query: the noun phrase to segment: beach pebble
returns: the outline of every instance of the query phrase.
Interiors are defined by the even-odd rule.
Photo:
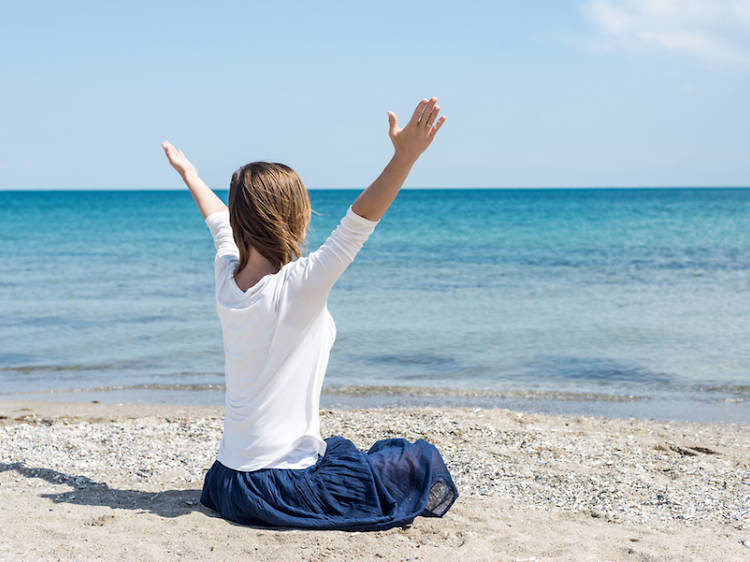
[[[742,543],[744,547],[750,548],[750,540],[746,540]]]

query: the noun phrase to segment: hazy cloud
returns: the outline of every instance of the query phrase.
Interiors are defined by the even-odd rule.
[[[650,45],[670,51],[692,55],[713,62],[750,65],[750,0],[590,0],[584,7],[584,14],[596,24],[600,32],[611,40],[626,44]]]

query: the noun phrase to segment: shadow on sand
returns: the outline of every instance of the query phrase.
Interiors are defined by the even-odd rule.
[[[219,514],[200,503],[201,489],[176,489],[153,492],[112,488],[105,482],[98,482],[85,476],[75,476],[51,469],[39,467],[28,467],[21,462],[11,463],[0,462],[0,472],[14,471],[28,479],[36,478],[55,484],[69,485],[72,491],[52,494],[40,494],[40,497],[48,499],[56,504],[66,503],[75,505],[102,506],[114,509],[123,509],[152,514],[167,518],[174,518],[194,512],[198,512],[212,518],[219,519],[232,526],[251,529],[281,531],[291,531],[295,529],[290,528],[243,524],[238,523],[222,518]]]
[[[154,492],[111,488],[104,482],[98,482],[84,476],[74,476],[51,469],[38,467],[28,467],[18,461],[17,463],[0,463],[0,472],[14,471],[28,479],[37,478],[53,484],[64,484],[70,486],[72,491],[52,494],[41,494],[40,497],[46,498],[55,503],[66,503],[78,505],[105,506],[114,509],[126,509],[153,513],[162,517],[172,518],[198,511],[212,517],[220,517],[215,512],[200,504],[201,489],[177,489]]]

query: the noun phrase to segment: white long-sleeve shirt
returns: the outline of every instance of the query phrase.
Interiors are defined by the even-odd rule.
[[[283,266],[278,273],[267,275],[245,292],[240,289],[232,275],[239,258],[239,251],[234,241],[227,210],[215,212],[204,218],[216,246],[215,267],[216,309],[222,326],[226,385],[224,431],[217,459],[224,465],[238,471],[250,471],[265,468],[303,468],[314,464],[327,447],[319,432],[319,402],[321,389],[336,331],[334,321],[327,308],[327,299],[332,286],[352,261],[377,224],[356,214],[350,206],[337,227],[320,248]]]

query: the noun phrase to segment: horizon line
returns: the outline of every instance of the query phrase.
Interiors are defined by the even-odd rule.
[[[624,185],[616,186],[585,186],[492,186],[442,187],[403,187],[400,191],[478,190],[565,190],[582,189],[595,190],[618,189],[622,190],[635,189],[749,189],[750,185],[646,185],[628,186]],[[35,187],[20,188],[0,187],[0,192],[20,192],[75,191],[152,191],[157,192],[162,191],[189,192],[188,187],[170,188],[117,188],[65,187],[61,188]],[[308,190],[317,191],[363,191],[367,188],[353,187],[307,187]],[[228,187],[224,189],[212,189],[216,192],[228,191]]]

